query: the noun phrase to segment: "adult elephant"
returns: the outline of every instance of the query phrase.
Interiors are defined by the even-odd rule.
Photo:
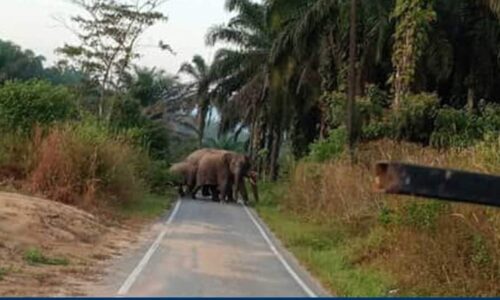
[[[203,149],[194,156],[199,156],[197,172],[197,189],[206,186],[210,187],[212,191],[212,200],[218,200],[216,193],[220,192],[222,200],[232,201],[237,198],[239,193],[242,197],[244,202],[248,204],[248,195],[245,184],[245,178],[249,178],[255,200],[258,201],[258,193],[255,173],[251,171],[251,161],[248,156],[234,152],[225,150],[207,149]]]
[[[255,202],[259,202],[258,193],[256,178],[256,173],[252,171],[252,166],[251,159],[246,155],[230,151],[225,151],[230,157],[230,163],[231,183],[235,184],[231,192],[233,193],[235,199],[237,199],[239,194],[242,196],[244,203],[248,203],[248,195],[245,183],[245,179],[249,179],[250,186],[251,186]]]
[[[186,193],[191,193],[193,199],[195,198],[196,176],[197,167],[191,163],[184,161],[179,163],[174,164],[170,167],[169,172],[175,177],[173,181],[178,188],[179,196],[184,197]],[[184,187],[186,187],[186,191],[184,191]]]
[[[201,188],[209,188],[211,192],[213,201],[219,201],[221,198],[224,202],[228,196],[230,199],[232,195],[231,191],[232,189],[232,176],[229,167],[232,159],[228,153],[220,152],[208,152],[199,158],[197,167],[196,186],[195,192]]]
[[[193,152],[188,156],[186,157],[184,161],[189,163],[193,165],[197,168],[201,159],[207,154],[212,154],[217,152],[219,150],[208,148],[203,148]],[[210,187],[205,185],[205,186],[200,187],[202,188],[202,195],[206,197],[210,195]],[[198,189],[196,189],[195,192],[196,193]],[[212,195],[213,197],[213,192]]]

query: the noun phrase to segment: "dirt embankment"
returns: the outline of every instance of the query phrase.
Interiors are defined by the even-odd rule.
[[[120,254],[123,249],[127,249],[136,239],[136,234],[140,229],[139,224],[117,225],[104,224],[99,218],[82,210],[56,202],[12,193],[0,193],[0,296],[46,296],[69,295],[85,295],[87,286],[92,282],[98,280],[106,264],[106,260]]]

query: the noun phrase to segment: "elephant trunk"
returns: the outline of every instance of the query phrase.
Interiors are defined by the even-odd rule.
[[[236,189],[238,193],[242,196],[244,203],[247,203],[248,201],[248,196],[247,191],[245,186],[244,177],[242,174],[242,172],[238,171],[236,174],[235,178],[236,184],[237,189]]]
[[[253,172],[252,171],[249,175],[249,179],[253,194],[256,203],[260,202],[259,201],[258,189],[257,180],[257,173]]]

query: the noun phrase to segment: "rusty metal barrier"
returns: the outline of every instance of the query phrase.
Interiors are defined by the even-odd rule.
[[[429,198],[452,201],[486,205],[500,207],[500,176],[477,173],[458,170],[429,167],[396,162],[378,162],[375,168],[376,177],[375,182],[376,191],[392,194],[408,195]]]

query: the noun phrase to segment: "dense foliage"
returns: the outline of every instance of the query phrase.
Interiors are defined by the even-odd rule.
[[[221,113],[221,133],[246,128],[251,132],[247,150],[259,161],[260,169],[274,173],[281,146],[284,142],[290,143],[296,155],[303,156],[313,141],[326,139],[330,131],[345,124],[345,97],[347,85],[347,66],[350,1],[301,0],[297,1],[273,0],[258,2],[247,0],[226,0],[226,8],[235,15],[227,24],[215,25],[209,31],[206,38],[209,45],[224,44],[218,52],[204,82],[210,82],[213,87],[209,93],[204,93],[203,107],[209,104]],[[398,1],[394,0],[358,1],[357,33],[357,65],[355,82],[358,106],[357,123],[358,139],[369,140],[387,137],[440,146],[456,143],[439,137],[446,110],[440,109],[450,106],[461,111],[469,110],[470,123],[481,116],[480,99],[487,103],[497,103],[499,91],[496,83],[500,80],[500,23],[498,18],[499,8],[494,1],[461,0],[457,1],[433,0]],[[471,135],[470,130],[458,125],[454,135]],[[259,155],[265,148],[268,156]]]
[[[76,117],[77,113],[77,96],[68,89],[62,86],[54,86],[47,82],[41,81],[29,81],[25,82],[8,82],[0,87],[0,128],[7,130],[18,131],[24,133],[30,132],[35,125],[49,125]]]

